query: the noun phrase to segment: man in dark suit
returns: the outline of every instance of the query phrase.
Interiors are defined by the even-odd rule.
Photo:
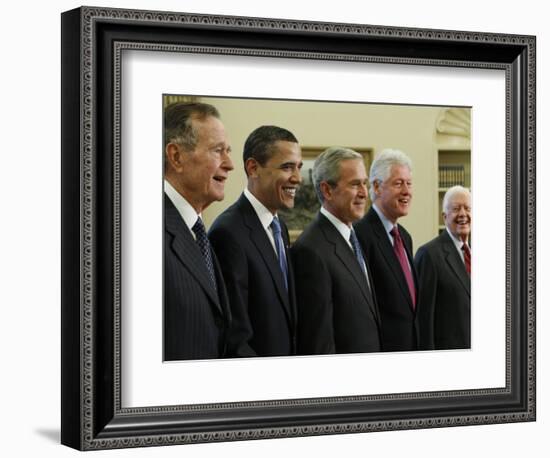
[[[419,277],[419,308],[418,312],[419,342],[420,349],[459,349],[470,348],[470,249],[468,241],[471,228],[471,198],[468,190],[460,186],[454,186],[446,192],[443,202],[443,213],[446,229],[436,238],[419,248],[414,259]]]
[[[322,207],[315,219],[303,232],[291,249],[295,269],[298,310],[298,354],[314,354],[371,352],[380,351],[379,315],[373,289],[373,281],[351,224],[363,216],[367,197],[367,177],[362,156],[353,150],[336,147],[326,149],[316,160],[313,169],[314,186]]]
[[[302,164],[301,150],[294,135],[286,129],[274,126],[262,126],[253,131],[246,140],[243,153],[244,166],[247,176],[247,187],[238,200],[215,220],[209,233],[212,243],[220,262],[228,292],[233,320],[230,335],[230,344],[238,356],[278,356],[295,354],[296,322],[295,285],[290,259],[288,231],[284,223],[276,216],[279,209],[293,208],[295,194],[301,180],[300,171]]]
[[[221,201],[224,196],[224,183],[233,167],[229,154],[230,150],[223,125],[215,106],[199,103],[174,103],[165,108],[164,131],[165,157],[164,208],[165,215],[164,254],[164,360],[175,360],[215,358],[227,356],[226,332],[230,324],[230,314],[225,287],[217,260],[211,249],[201,218],[201,212],[214,201]]]
[[[417,349],[417,331],[415,321],[417,297],[417,278],[412,256],[412,240],[405,228],[397,223],[398,219],[408,214],[412,197],[412,165],[410,160],[403,152],[396,150],[384,150],[373,161],[370,171],[370,196],[373,203],[371,208],[363,218],[355,226],[358,238],[364,251],[372,275],[382,322],[382,347],[384,351],[405,351]]]

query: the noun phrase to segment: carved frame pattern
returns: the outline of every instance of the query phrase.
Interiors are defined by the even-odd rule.
[[[63,230],[68,239],[63,244],[63,359],[62,443],[83,450],[362,432],[528,421],[535,420],[535,69],[535,37],[527,36],[268,19],[83,7],[63,14],[63,129],[63,175],[66,183],[63,192],[76,191],[76,197],[64,197]],[[125,49],[257,56],[499,69],[506,71],[506,156],[507,160],[506,261],[506,387],[501,389],[431,392],[365,396],[123,409],[120,402],[120,129],[121,52]],[[264,49],[240,46],[188,45],[113,39],[112,66],[114,73],[112,82],[113,114],[111,126],[100,126],[98,109],[107,91],[102,85],[99,56],[102,28],[106,23],[111,31],[119,28],[169,26],[174,30],[235,31],[242,35],[259,32],[270,34],[281,33],[300,39],[355,37],[390,42],[424,44],[428,51],[418,57],[396,53],[390,45],[393,55]],[[369,404],[383,413],[386,405],[414,401],[416,406],[430,399],[437,401],[446,398],[459,402],[453,407],[410,416],[403,411],[395,418],[372,414]],[[286,408],[306,410],[316,406],[336,407],[335,411],[350,413],[344,420],[331,412],[322,421],[298,422],[289,415],[285,421],[265,421],[270,409]],[[101,178],[98,171],[98,135],[110,136],[109,127],[112,131],[112,164],[107,167],[114,177],[112,192],[101,196]],[[475,49],[485,46],[502,51],[502,59],[471,60],[458,49],[453,57],[436,56],[429,48],[443,43]],[[188,417],[197,413],[223,412],[227,423],[203,429],[190,427]],[[97,259],[98,249],[103,253],[106,238],[112,261],[112,283],[105,294]],[[238,409],[262,411],[254,428],[239,425]],[[486,399],[508,399],[508,409],[477,408],[474,399]],[[112,297],[113,308],[107,312],[112,318],[105,329],[98,318],[102,312],[101,294]],[[111,201],[113,217],[104,236],[98,209]],[[106,354],[97,350],[102,344],[101,329],[112,330],[113,340]],[[106,388],[98,379],[103,377],[112,356],[112,380]],[[78,43],[71,48],[68,43],[76,38]],[[464,405],[463,415],[456,406]]]

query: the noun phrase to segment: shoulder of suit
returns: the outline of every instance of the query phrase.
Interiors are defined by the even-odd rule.
[[[322,259],[320,253],[320,249],[322,246],[322,238],[318,231],[310,231],[302,233],[301,235],[291,247],[292,259],[297,261],[301,260],[315,258]]]
[[[380,220],[375,210],[371,207],[368,211],[359,221],[354,224],[354,226],[360,226],[373,224],[375,222]]]
[[[309,225],[307,225],[301,234],[291,247],[296,247],[298,248],[318,243],[319,238],[321,237],[321,233],[318,220],[314,219]]]
[[[443,248],[447,243],[444,237],[443,238],[441,234],[436,237],[418,248],[416,252],[415,259],[420,257],[424,254],[428,254],[431,258],[435,258],[442,255],[444,251]]]
[[[226,209],[216,218],[212,224],[210,231],[219,230],[225,228],[229,225],[233,225],[241,220],[242,220],[241,214],[238,207],[238,200]]]
[[[434,249],[438,249],[439,243],[439,236],[422,245],[417,249],[417,254],[425,252],[430,252],[434,250]]]
[[[405,227],[398,223],[399,231],[402,235],[404,235],[410,237],[410,233],[407,231]]]
[[[449,245],[454,246],[454,245],[452,241],[446,232],[447,231],[444,231],[424,245],[426,248],[435,249],[441,249],[441,247],[448,244]]]
[[[375,240],[378,240],[378,232],[379,228],[376,228],[376,222],[366,216],[354,224],[353,225],[356,235],[358,239],[363,246],[368,245],[375,242]]]

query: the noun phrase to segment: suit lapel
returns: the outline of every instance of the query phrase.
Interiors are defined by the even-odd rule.
[[[454,243],[445,229],[439,237],[442,244],[445,259],[454,275],[458,278],[461,284],[465,289],[470,297],[470,278],[467,273],[465,267],[464,262],[462,261]]]
[[[412,310],[412,302],[406,280],[400,264],[396,256],[392,245],[389,239],[381,220],[375,210],[371,208],[369,211],[369,216],[373,222],[374,232],[378,240],[378,245],[382,254],[385,259],[390,270],[393,274],[401,290],[405,296]],[[412,266],[410,253],[408,247],[405,246],[405,248],[410,265]]]
[[[375,319],[379,319],[378,314],[373,299],[373,292],[369,292],[367,285],[365,276],[351,248],[331,222],[323,215],[320,212],[317,217],[318,224],[326,239],[330,243],[334,246],[334,251],[336,256],[341,262],[346,270],[347,269],[359,287]],[[370,283],[372,287],[372,281],[369,276]]]
[[[283,305],[289,319],[289,323],[293,321],[293,316],[289,302],[289,295],[285,287],[280,266],[276,254],[270,241],[254,209],[243,193],[237,203],[239,209],[243,217],[244,224],[249,230],[248,236],[257,249],[270,273],[275,285],[280,300]],[[285,252],[287,255],[287,264],[290,265],[290,260],[288,256],[288,252],[285,245]],[[288,242],[285,238],[284,242],[286,246]]]
[[[171,247],[178,258],[187,269],[196,279],[205,291],[218,310],[223,313],[218,296],[210,280],[203,256],[192,235],[189,229],[184,222],[177,210],[173,205],[169,198],[165,195],[165,229],[174,236]]]

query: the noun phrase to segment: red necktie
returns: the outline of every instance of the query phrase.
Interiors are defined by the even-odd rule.
[[[411,298],[413,306],[413,310],[415,309],[416,301],[416,295],[414,281],[408,260],[402,239],[396,225],[390,232],[394,239],[394,252],[398,259],[402,270],[405,277]]]
[[[466,270],[469,275],[471,274],[471,252],[469,247],[467,243],[463,243],[462,247],[461,247],[464,253],[464,259]]]

